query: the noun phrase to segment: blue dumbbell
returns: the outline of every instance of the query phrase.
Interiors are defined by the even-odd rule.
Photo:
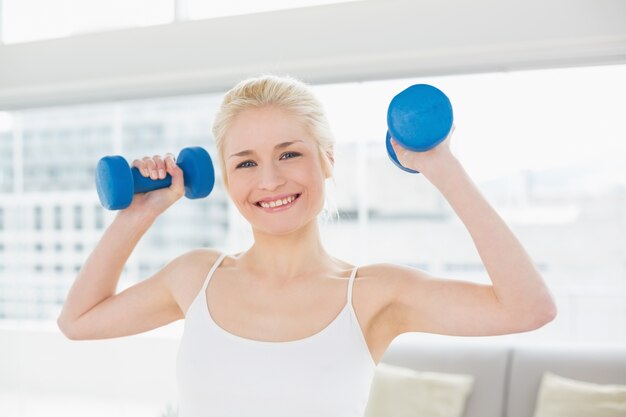
[[[134,193],[142,193],[170,186],[172,178],[168,173],[164,179],[153,180],[149,177],[144,177],[135,166],[131,168],[125,159],[120,156],[105,156],[98,162],[96,170],[96,188],[101,203],[106,209],[113,210],[123,209],[131,205]],[[176,162],[183,172],[186,197],[192,199],[204,198],[210,194],[214,185],[214,168],[208,152],[200,147],[188,147],[181,151]]]
[[[403,147],[411,151],[424,152],[436,146],[446,138],[450,132],[453,124],[453,115],[451,103],[446,95],[435,87],[425,84],[416,84],[402,91],[392,99],[387,112],[387,121],[388,129],[386,137],[386,146],[389,157],[394,164],[406,172],[415,173],[419,172],[405,167],[400,164],[390,142],[392,137]]]

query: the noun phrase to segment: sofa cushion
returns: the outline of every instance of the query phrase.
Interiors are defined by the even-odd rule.
[[[416,371],[408,368],[389,365],[382,362],[378,364],[370,393],[369,400],[364,417],[462,417],[467,399],[471,391],[474,378],[470,375],[450,374]]]
[[[473,375],[474,381],[472,392],[468,399],[464,417],[499,417],[503,416],[507,369],[507,364],[510,348],[503,345],[483,342],[479,339],[460,339],[444,336],[432,337],[424,337],[420,334],[407,333],[396,338],[386,351],[381,361],[387,364],[406,367],[420,371]]]
[[[546,346],[537,345],[533,346],[515,346],[512,359],[508,394],[507,417],[533,417],[541,380],[544,372],[549,372],[568,378],[601,384],[626,384],[626,355],[623,348],[604,346],[551,344]]]
[[[597,384],[565,378],[546,371],[542,379],[534,417],[622,417],[626,415],[626,385],[602,384]]]

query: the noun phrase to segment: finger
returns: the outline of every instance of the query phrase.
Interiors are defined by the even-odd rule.
[[[141,161],[137,159],[136,159],[132,162],[131,167],[131,168],[136,167],[143,176],[145,177],[149,176],[149,172],[145,167],[143,161]]]
[[[167,172],[172,176],[172,182],[169,188],[181,196],[184,194],[184,175],[182,169],[170,158],[166,158],[166,164]]]
[[[155,161],[158,179],[163,179],[166,177],[166,173],[165,164],[161,156],[159,155],[154,155],[153,158],[154,163]]]
[[[396,150],[397,144],[396,140],[392,137],[390,139],[390,143],[393,149]]]
[[[143,158],[143,161],[149,173],[151,179],[156,180],[158,177],[158,173],[156,163],[153,159],[154,158],[148,157],[147,156]]]
[[[164,160],[170,159],[175,162],[176,162],[176,160],[175,156],[171,153],[166,153],[164,156]]]
[[[406,150],[393,138],[391,138],[390,141],[396,155],[403,154]]]
[[[169,167],[173,165],[173,166],[177,166],[176,163],[174,155],[170,153],[168,153],[164,156],[164,160],[166,171],[166,172],[171,174]]]
[[[164,158],[164,160],[165,166],[168,172],[170,167],[178,167],[172,154],[169,155]]]

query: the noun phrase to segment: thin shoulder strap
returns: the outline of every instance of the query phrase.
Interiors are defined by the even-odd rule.
[[[349,282],[348,287],[347,301],[350,305],[351,304],[352,298],[352,290],[354,281],[356,276],[357,270],[358,267],[356,265],[353,269]]]
[[[226,256],[226,252],[220,255],[220,256],[214,264],[208,273],[202,288],[203,293],[206,290],[209,282],[214,272],[218,267]]]

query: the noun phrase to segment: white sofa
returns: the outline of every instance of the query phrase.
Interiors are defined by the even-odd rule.
[[[542,375],[547,371],[567,378],[603,384],[626,384],[626,348],[588,345],[513,345],[486,343],[481,343],[480,338],[474,338],[466,341],[448,340],[444,338],[436,342],[397,338],[391,345],[381,360],[385,363],[414,369],[420,371],[462,374],[468,374],[474,376],[474,385],[467,402],[464,417],[533,417]]]

